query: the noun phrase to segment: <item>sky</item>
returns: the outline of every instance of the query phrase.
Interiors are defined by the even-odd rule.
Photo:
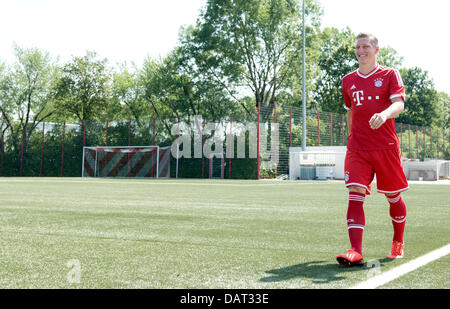
[[[88,50],[97,52],[100,57],[108,59],[113,64],[134,61],[138,66],[148,56],[155,58],[162,57],[169,53],[177,43],[180,27],[184,25],[191,25],[195,23],[201,7],[205,4],[207,0],[0,0],[0,59],[10,61],[14,59],[14,43],[21,47],[35,47],[48,52],[54,57],[59,56],[62,62],[69,60],[74,56],[84,56]]]
[[[24,48],[36,47],[49,53],[54,58],[59,57],[60,62],[66,62],[73,56],[84,56],[87,50],[96,51],[100,57],[108,59],[111,64],[135,62],[139,67],[146,57],[158,58],[163,57],[177,45],[180,27],[194,24],[202,7],[206,4],[206,0],[0,0],[0,60],[10,63],[14,61],[14,44]],[[450,94],[450,79],[447,72],[450,68],[449,63],[445,60],[450,49],[450,41],[447,37],[447,33],[450,29],[450,0],[378,0],[374,1],[356,0],[318,0],[324,10],[321,27],[334,27],[342,29],[348,26],[354,33],[365,31],[371,32],[377,36],[381,46],[392,46],[404,59],[403,67],[412,67],[417,66],[427,71],[434,82],[437,90]]]

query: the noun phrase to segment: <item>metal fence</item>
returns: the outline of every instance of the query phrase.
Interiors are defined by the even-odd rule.
[[[217,120],[209,120],[198,117],[165,120],[149,119],[138,121],[127,120],[121,121],[84,121],[78,124],[56,123],[40,123],[31,132],[22,126],[21,134],[12,135],[7,128],[1,139],[0,176],[26,176],[31,177],[60,176],[81,177],[82,154],[84,146],[136,146],[155,145],[172,147],[171,166],[171,177],[190,178],[208,178],[216,174],[211,168],[218,168],[222,178],[247,179],[274,178],[289,173],[289,147],[302,147],[302,108],[286,106],[271,106],[266,108],[259,106],[258,112],[250,115],[230,115]],[[448,130],[396,123],[396,128],[399,138],[403,157],[410,160],[443,159],[450,160],[450,135]],[[345,146],[349,131],[346,115],[317,111],[308,111],[306,120],[307,146]],[[192,154],[177,157],[173,150]]]

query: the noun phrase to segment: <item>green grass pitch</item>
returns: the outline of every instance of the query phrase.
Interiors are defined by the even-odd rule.
[[[406,257],[401,260],[390,261],[385,258],[389,251],[392,239],[392,229],[387,202],[384,196],[375,192],[365,201],[366,221],[363,249],[365,261],[375,261],[376,268],[366,267],[346,268],[336,265],[335,256],[349,249],[346,223],[347,191],[342,182],[237,181],[203,180],[147,180],[56,178],[0,178],[0,288],[206,288],[271,289],[300,288],[348,288],[366,280],[376,271],[382,273],[450,243],[450,185],[411,184],[411,189],[403,194],[408,210],[405,238]],[[450,288],[450,257],[448,255],[388,283],[380,288]]]

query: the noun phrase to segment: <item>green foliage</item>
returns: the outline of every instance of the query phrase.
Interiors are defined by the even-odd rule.
[[[320,49],[320,56],[318,61],[318,65],[320,69],[320,74],[317,78],[314,95],[315,107],[320,110],[344,113],[344,102],[342,96],[342,89],[341,82],[343,77],[357,68],[357,63],[354,50],[354,34],[347,28],[341,32],[335,28],[326,28],[321,34],[320,39],[322,43]]]
[[[400,72],[404,82],[407,99],[406,97],[405,111],[396,119],[400,122],[423,126],[430,126],[435,125],[438,119],[438,94],[434,87],[432,80],[428,77],[428,73],[417,67],[413,68],[401,69]]]
[[[161,121],[181,119],[196,115],[201,115],[209,121],[216,121],[235,112],[238,107],[236,102],[232,102],[226,95],[223,88],[218,84],[211,80],[198,78],[192,65],[186,62],[181,53],[181,49],[177,49],[161,61],[146,60],[141,75],[142,82],[144,89],[144,99],[149,105],[154,115]],[[167,125],[166,129],[169,135],[171,130]]]
[[[442,128],[449,129],[450,127],[450,98],[449,94],[443,92],[439,92],[438,95],[438,103],[437,101],[438,106],[439,116],[437,121],[437,125]]]
[[[51,89],[57,74],[57,67],[53,62],[49,54],[36,48],[25,49],[15,46],[15,51],[16,61],[11,65],[0,65],[0,108],[2,129],[2,133],[9,136],[7,148],[11,150],[13,154],[11,157],[18,161],[9,163],[16,168],[19,164],[19,154],[22,150],[21,143],[23,140],[23,152],[26,153],[30,139],[39,123],[49,118],[54,112],[54,107],[51,98]]]
[[[298,1],[282,0],[247,0],[229,1],[210,0],[198,21],[196,27],[187,28],[181,38],[186,59],[193,62],[198,70],[198,76],[215,82],[223,87],[227,92],[228,96],[236,100],[246,109],[237,96],[239,92],[252,93],[254,97],[254,104],[260,102],[262,106],[274,105],[278,92],[288,91],[294,75],[299,76],[301,43],[299,34],[301,30],[301,18],[299,5]],[[320,11],[315,1],[308,1],[308,14],[312,31],[317,31],[318,25],[317,21]]]
[[[403,60],[403,57],[400,57],[396,51],[392,47],[389,46],[385,47],[381,47],[377,56],[377,61],[380,65],[387,66],[393,68],[400,68],[402,64]]]
[[[106,113],[110,98],[110,93],[111,89],[110,82],[110,74],[106,66],[108,60],[97,60],[97,53],[88,51],[84,57],[74,57],[71,62],[64,65],[61,70],[61,76],[57,81],[54,90],[54,96],[58,112],[62,117],[79,120],[79,121],[101,119]]]
[[[142,120],[146,118],[150,118],[153,116],[148,104],[145,99],[145,89],[142,78],[140,78],[141,71],[134,65],[130,68],[125,65],[121,65],[117,72],[112,72],[112,100],[108,110],[108,119],[113,120],[133,119],[140,125]]]
[[[449,132],[444,129],[436,128],[428,128],[412,125],[397,124],[397,130],[400,143],[400,147],[402,152],[402,156],[409,159],[413,159],[424,160],[428,158],[437,158],[450,159],[450,143],[448,143],[449,136]]]

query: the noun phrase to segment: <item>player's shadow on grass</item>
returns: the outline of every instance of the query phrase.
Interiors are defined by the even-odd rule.
[[[262,282],[267,282],[265,283],[285,281],[298,278],[312,278],[314,284],[327,284],[331,282],[339,281],[347,279],[347,277],[340,274],[344,273],[364,271],[368,271],[374,267],[382,267],[384,263],[392,261],[392,260],[386,258],[378,260],[371,261],[360,266],[350,267],[345,267],[341,266],[336,263],[330,264],[324,264],[324,261],[314,261],[266,271],[270,276],[259,279]]]

